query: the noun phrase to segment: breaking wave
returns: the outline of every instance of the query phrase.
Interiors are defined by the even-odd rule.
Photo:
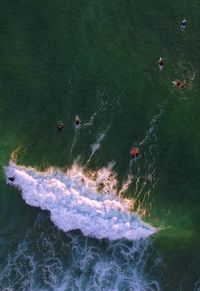
[[[66,232],[77,229],[81,230],[84,235],[94,237],[98,239],[107,238],[110,240],[116,240],[124,238],[130,240],[138,240],[149,236],[156,233],[157,229],[143,222],[137,214],[129,211],[133,208],[134,201],[121,198],[117,195],[117,182],[116,175],[112,171],[112,164],[95,172],[90,172],[75,164],[65,173],[58,169],[50,168],[44,172],[40,172],[33,168],[18,165],[12,162],[5,168],[8,184],[11,184],[20,190],[23,198],[27,204],[46,210],[50,211],[51,220],[58,228]],[[122,185],[122,190],[126,189],[129,181]],[[8,177],[14,177],[14,181],[10,181]]]

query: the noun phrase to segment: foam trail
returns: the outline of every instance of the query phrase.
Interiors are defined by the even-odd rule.
[[[74,146],[75,146],[78,134],[78,131],[75,127],[75,134],[72,145],[70,151],[70,156],[71,156]]]
[[[99,113],[105,110],[106,110],[107,105],[108,105],[106,101],[103,101],[103,97],[105,93],[103,90],[103,92],[99,91],[97,94],[97,109],[98,107],[97,111],[96,111],[91,115],[90,120],[83,124],[83,128],[86,128],[93,125],[94,120]]]
[[[120,189],[119,194],[120,198],[123,194],[125,194],[132,182],[133,178],[133,176],[132,175],[128,175],[127,180],[122,186],[121,191]]]
[[[145,144],[150,144],[148,145],[148,149],[145,154],[144,152],[145,161],[144,165],[146,168],[147,164],[149,169],[149,163],[150,163],[149,159],[150,159],[151,159],[151,164],[153,166],[155,162],[154,156],[153,154],[153,150],[155,147],[156,135],[157,123],[159,119],[165,111],[165,107],[168,100],[169,99],[167,99],[163,101],[159,107],[159,111],[158,113],[153,115],[152,119],[150,122],[150,126],[148,130],[146,131],[145,136],[141,142],[135,143],[139,145],[139,147],[145,146]],[[133,166],[133,163],[137,161],[137,159],[131,159],[129,162],[128,171],[130,174]],[[132,147],[136,146],[135,145],[134,143]],[[148,160],[147,157],[147,156],[148,154],[149,158]]]
[[[17,248],[10,248],[4,257],[0,264],[0,290],[57,290],[61,291],[72,290],[93,290],[97,291],[108,290],[120,290],[161,291],[159,284],[156,280],[157,272],[161,273],[163,269],[162,264],[162,260],[156,251],[152,247],[151,240],[127,241],[123,240],[111,241],[100,241],[85,237],[85,238],[78,232],[69,232],[65,235],[48,222],[48,215],[45,213],[40,213],[33,225],[26,233],[22,241],[18,244]],[[15,235],[12,233],[4,233],[5,241],[9,235]],[[0,248],[4,248],[4,242],[0,243]]]
[[[89,121],[83,124],[83,127],[86,128],[89,126],[93,125],[94,118],[95,118],[98,113],[98,111],[93,114],[91,115],[93,116],[91,116]]]
[[[92,126],[95,118],[102,109],[101,106],[97,111],[92,114],[89,121],[83,124],[83,128],[88,128],[86,127]]]
[[[200,291],[200,278],[196,283],[195,281],[194,287],[194,291]]]
[[[156,124],[159,119],[165,111],[165,107],[166,103],[168,100],[169,99],[165,100],[164,100],[162,104],[159,106],[159,110],[160,109],[158,114],[154,115],[153,116],[153,117],[150,123],[150,127],[147,131],[145,137],[139,144],[141,147],[145,142],[146,144],[147,140],[152,140],[150,139],[154,138],[155,134],[155,130]]]
[[[101,169],[91,177],[90,173],[84,173],[84,170],[77,165],[68,170],[66,174],[58,170],[52,168],[45,172],[41,172],[37,171],[33,168],[19,166],[12,162],[5,168],[6,176],[16,178],[13,182],[7,179],[7,183],[16,187],[22,192],[22,196],[26,203],[32,206],[39,207],[44,210],[49,210],[51,215],[52,222],[60,229],[66,232],[70,230],[80,229],[85,236],[91,236],[99,239],[106,238],[110,240],[117,240],[123,238],[130,240],[136,240],[150,236],[157,232],[156,228],[142,222],[138,215],[129,212],[129,209],[132,205],[130,200],[120,199],[116,194],[115,188],[117,183],[114,175],[111,175],[111,165],[107,173],[105,168]],[[99,184],[101,188],[101,193],[98,193]]]
[[[137,168],[135,169],[138,173],[133,176],[135,183],[134,197],[137,198],[141,197],[143,205],[146,199],[149,199],[150,194],[154,189],[156,185],[157,181],[155,173],[156,169],[156,154],[155,149],[156,151],[157,135],[158,123],[160,119],[166,110],[166,107],[171,97],[167,98],[158,106],[159,110],[156,114],[154,114],[150,122],[150,125],[143,139],[132,146],[138,145],[137,146],[141,147],[143,153],[142,156],[142,163],[136,159],[132,159],[129,161],[129,165],[127,169],[127,173],[131,174],[134,163],[136,163]]]
[[[95,143],[91,145],[91,154],[88,160],[87,159],[87,163],[89,163],[91,159],[97,150],[99,150],[99,149],[101,145],[102,140],[104,139],[109,128],[109,127],[105,130],[106,131],[100,134],[99,135],[97,138],[96,142]]]

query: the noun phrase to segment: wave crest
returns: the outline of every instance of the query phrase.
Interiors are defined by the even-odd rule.
[[[130,240],[136,240],[147,237],[155,233],[157,229],[143,222],[136,213],[130,213],[129,208],[132,201],[119,198],[116,194],[116,178],[111,169],[111,165],[107,168],[103,168],[96,172],[86,173],[83,168],[75,165],[65,173],[60,170],[52,168],[44,172],[40,172],[33,168],[18,165],[11,161],[8,167],[4,167],[7,178],[7,183],[16,187],[21,191],[23,199],[31,206],[39,207],[44,210],[49,210],[51,214],[51,221],[60,229],[66,232],[70,230],[80,229],[85,236],[91,236],[99,239],[106,238],[110,240],[115,240],[124,238]],[[15,177],[14,181],[10,181],[8,177]]]

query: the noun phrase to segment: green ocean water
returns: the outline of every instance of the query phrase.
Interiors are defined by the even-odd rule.
[[[198,1],[107,1],[39,1],[7,1],[0,2],[0,126],[1,130],[0,149],[1,180],[0,197],[0,216],[1,236],[4,246],[0,257],[3,265],[4,257],[8,251],[12,252],[24,238],[28,228],[32,226],[37,216],[41,211],[26,205],[17,190],[6,185],[3,169],[9,162],[11,153],[20,145],[25,149],[18,159],[18,163],[44,168],[50,166],[69,167],[80,154],[82,163],[86,162],[90,155],[90,145],[94,143],[98,135],[109,128],[99,150],[95,155],[90,164],[91,169],[98,169],[113,160],[117,162],[114,169],[118,174],[120,182],[124,179],[130,159],[130,150],[134,142],[143,140],[154,116],[160,112],[160,106],[166,101],[162,114],[156,122],[156,145],[154,152],[157,183],[147,204],[150,215],[144,219],[156,227],[164,228],[153,239],[152,243],[162,258],[163,266],[157,278],[161,283],[161,290],[198,290],[200,275],[200,249],[199,202],[200,146],[199,127],[200,123],[199,106],[199,53],[200,49],[199,32],[199,19],[200,5]],[[83,122],[87,122],[97,112],[93,126],[88,130],[81,130],[72,151],[72,146],[75,136],[73,121],[77,113]],[[186,80],[186,88],[181,92],[172,87],[172,79]],[[160,73],[157,62],[161,55],[166,59],[164,70]],[[183,18],[189,20],[185,31],[180,32],[179,25]],[[65,127],[62,133],[57,132],[56,125],[59,120],[63,121]],[[191,82],[187,76],[195,72],[197,77]],[[126,196],[134,197],[134,188]]]

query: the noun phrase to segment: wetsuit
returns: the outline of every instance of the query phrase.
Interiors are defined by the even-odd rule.
[[[60,132],[61,131],[65,128],[64,127],[63,123],[59,123],[57,126],[57,128]]]

